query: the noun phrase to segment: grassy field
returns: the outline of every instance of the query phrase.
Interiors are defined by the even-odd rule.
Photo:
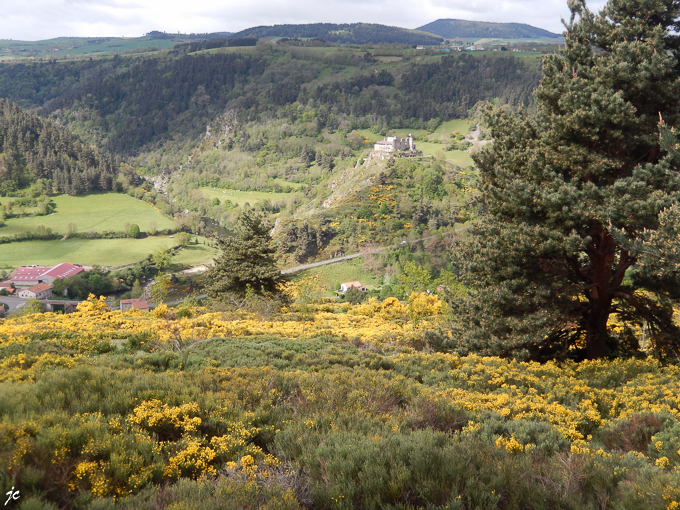
[[[233,203],[243,206],[246,203],[252,204],[269,200],[274,201],[289,198],[291,194],[285,193],[263,192],[252,191],[228,190],[209,187],[201,187],[200,190],[208,199],[217,198],[222,202],[229,200]]]
[[[431,156],[435,158],[442,159],[464,167],[470,166],[474,166],[474,163],[469,153],[461,151],[445,151],[445,145],[436,143],[426,142],[417,142],[417,149],[422,151],[425,156]]]
[[[149,36],[133,38],[116,37],[88,38],[65,37],[39,41],[22,41],[0,40],[0,61],[9,61],[30,58],[39,58],[60,59],[66,57],[94,56],[126,52],[132,52],[151,48],[162,49],[171,48],[177,43],[189,41],[191,39],[179,35],[168,39],[153,39]]]
[[[303,188],[307,186],[307,184],[303,183],[296,183],[278,178],[273,180],[274,183],[277,184],[282,187],[289,186],[294,189],[299,189]]]
[[[0,236],[11,236],[28,231],[34,231],[38,226],[43,225],[58,233],[66,233],[69,224],[75,224],[78,232],[84,232],[123,231],[126,223],[139,225],[141,231],[147,231],[150,227],[151,223],[155,221],[157,229],[171,228],[174,224],[172,220],[166,217],[149,204],[124,194],[108,193],[74,197],[65,195],[56,196],[52,199],[56,205],[55,213],[45,216],[16,218],[8,219],[5,226],[0,229]],[[3,198],[3,203],[11,199]]]
[[[175,241],[167,236],[156,236],[143,239],[130,239],[92,240],[74,239],[47,241],[32,241],[0,245],[0,267],[14,267],[33,264],[55,265],[62,262],[66,262],[85,265],[120,266],[135,263],[156,250],[170,248],[175,245]],[[178,255],[172,259],[173,263],[183,265],[196,265],[210,262],[213,258],[216,251],[206,245],[200,244],[190,246],[180,251]]]
[[[470,130],[470,125],[464,120],[450,120],[442,123],[435,131],[435,133],[442,134],[449,134],[455,131],[462,134],[467,135]]]
[[[216,257],[220,250],[213,248],[206,244],[202,244],[206,238],[198,237],[199,244],[186,246],[179,251],[172,259],[172,264],[180,266],[194,266],[209,263]]]
[[[320,276],[320,283],[330,289],[338,290],[341,283],[352,281],[360,281],[363,285],[371,287],[380,285],[380,280],[365,270],[360,258],[350,260],[310,269],[297,274],[295,279],[312,276]]]

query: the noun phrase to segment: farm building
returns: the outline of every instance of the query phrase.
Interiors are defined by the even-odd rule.
[[[352,288],[357,288],[358,290],[365,291],[367,290],[365,286],[364,286],[358,281],[355,281],[351,282],[346,282],[341,284],[340,289],[340,293],[345,293]]]
[[[67,277],[72,276],[84,271],[83,267],[76,265],[65,263],[61,263],[53,267],[35,266],[27,266],[18,268],[10,277],[9,281],[14,283],[18,287],[29,287],[34,286],[42,282],[52,285],[55,279],[63,279]]]
[[[44,283],[40,283],[27,289],[24,289],[18,292],[18,296],[21,298],[30,299],[49,299],[52,295],[53,286]]]

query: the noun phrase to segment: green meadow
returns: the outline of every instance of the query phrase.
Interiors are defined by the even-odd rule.
[[[157,229],[166,229],[174,226],[174,222],[162,214],[152,205],[124,194],[107,193],[75,197],[64,195],[56,196],[52,199],[56,207],[54,213],[44,216],[36,216],[6,219],[6,226],[0,228],[0,236],[11,236],[29,231],[35,231],[38,226],[42,225],[50,228],[57,233],[67,233],[69,224],[74,224],[79,232],[86,232],[123,231],[126,224],[137,224],[142,231],[148,231],[154,223]],[[9,201],[9,198],[3,198],[2,203]]]
[[[454,150],[450,151],[444,150],[446,145],[430,142],[417,142],[417,149],[423,152],[423,155],[432,157],[438,159],[442,159],[460,166],[474,166],[474,163],[469,153]]]
[[[222,204],[228,200],[242,207],[245,203],[253,204],[267,200],[275,201],[289,198],[291,194],[287,193],[264,192],[252,191],[245,191],[206,187],[201,187],[200,190],[208,199],[218,198]],[[296,187],[297,183],[287,183]]]
[[[44,241],[30,241],[4,244],[0,245],[0,266],[5,268],[31,264],[50,265],[66,262],[84,265],[98,265],[116,267],[134,263],[145,258],[149,254],[160,249],[167,249],[175,246],[175,240],[166,236],[154,236],[141,239],[97,239],[93,240],[75,239]],[[184,248],[171,260],[175,265],[190,266],[208,263],[214,258],[216,250],[207,245],[199,244]],[[201,244],[203,238],[198,238]]]
[[[306,270],[298,274],[297,278],[308,277],[319,277],[319,283],[329,289],[337,291],[341,283],[352,281],[360,281],[363,285],[371,287],[380,285],[380,279],[375,277],[363,267],[361,257],[357,258]]]

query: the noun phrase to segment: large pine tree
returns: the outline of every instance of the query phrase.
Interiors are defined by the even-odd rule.
[[[471,291],[469,298],[458,306],[457,339],[458,350],[536,359],[559,358],[593,359],[639,348],[631,326],[644,326],[657,354],[678,356],[680,331],[672,319],[672,305],[680,294],[680,285],[675,272],[652,270],[665,257],[678,257],[668,236],[656,235],[669,209],[680,201],[680,160],[660,142],[660,116],[668,126],[677,126],[680,115],[679,0],[611,0],[598,15],[589,11],[582,0],[571,0],[564,49],[544,59],[544,76],[535,94],[537,113],[533,118],[496,108],[486,114],[494,144],[475,158],[481,174],[481,198],[487,211],[470,237],[457,250],[457,263]],[[654,237],[656,258],[649,263],[649,241]],[[673,133],[661,126],[665,138],[674,143]],[[620,328],[612,328],[612,314],[616,314]]]
[[[218,244],[222,251],[221,255],[215,260],[215,264],[206,273],[206,278],[209,283],[206,289],[210,296],[216,298],[222,298],[231,293],[240,296],[245,296],[248,287],[258,294],[269,294],[275,292],[278,284],[283,278],[274,258],[275,251],[269,231],[269,226],[262,216],[247,208],[238,218],[235,235],[219,240]]]

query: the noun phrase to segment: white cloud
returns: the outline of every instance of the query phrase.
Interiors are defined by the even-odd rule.
[[[3,0],[3,15],[0,19],[0,39],[38,40],[64,36],[139,36],[152,30],[189,33],[228,31],[236,32],[256,25],[323,22],[338,23],[366,22],[414,28],[442,18],[453,18],[480,21],[525,23],[555,32],[562,32],[561,18],[569,15],[565,0],[425,0],[418,2],[399,0],[205,0],[194,2],[175,0],[34,0],[29,3],[24,0]],[[592,4],[593,9],[602,5],[602,1]]]

